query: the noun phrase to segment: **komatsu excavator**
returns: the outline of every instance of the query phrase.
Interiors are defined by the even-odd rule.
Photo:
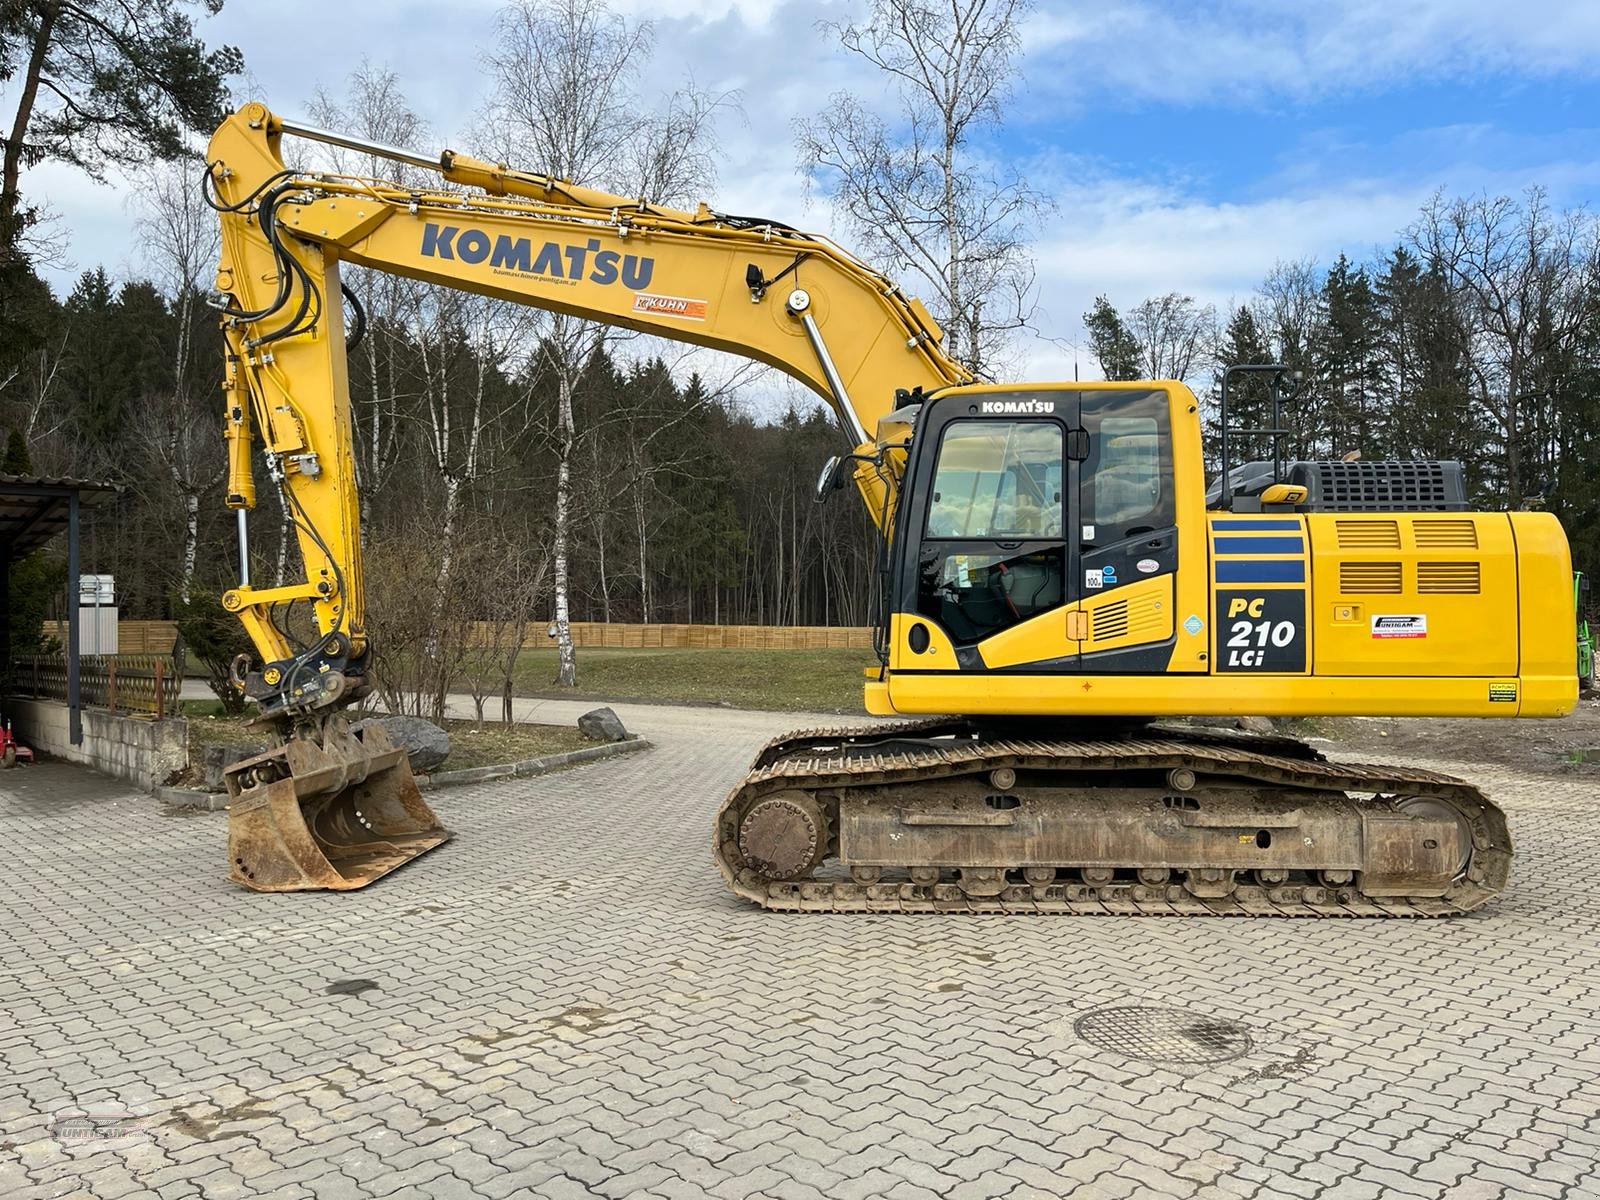
[[[405,754],[373,726],[354,734],[340,711],[367,692],[373,641],[365,620],[340,265],[346,262],[759,359],[804,383],[833,407],[852,447],[825,470],[818,495],[854,484],[881,530],[882,613],[864,699],[871,714],[912,719],[798,733],[767,745],[712,819],[714,859],[732,891],[769,910],[1428,916],[1474,910],[1505,887],[1513,849],[1502,812],[1468,782],[1418,769],[1331,763],[1301,741],[1179,722],[1189,717],[1370,715],[1544,717],[1571,711],[1577,692],[1569,546],[1549,513],[1468,511],[1458,465],[1445,462],[1229,462],[1207,495],[1197,400],[1182,382],[981,384],[941,349],[941,331],[924,306],[836,245],[773,220],[669,208],[447,151],[433,158],[295,124],[253,102],[226,119],[210,142],[207,196],[220,215],[229,506],[239,511],[240,583],[223,597],[260,652],[236,677],[281,744],[228,770],[232,878],[257,891],[360,887],[449,837],[416,789]],[[283,588],[251,585],[244,513],[254,504],[253,444],[296,525],[306,578]],[[430,186],[286,168],[279,144],[293,135],[435,172]],[[1223,399],[1224,432],[1282,438],[1289,380],[1280,367],[1249,367],[1271,381],[1271,426],[1234,430]],[[293,602],[312,606],[320,636],[296,645],[275,616]]]

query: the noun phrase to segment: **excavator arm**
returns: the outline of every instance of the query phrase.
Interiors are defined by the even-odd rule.
[[[887,537],[910,425],[893,414],[901,404],[971,377],[940,349],[941,331],[921,303],[826,239],[772,221],[668,208],[445,151],[436,159],[290,123],[253,102],[226,119],[210,141],[205,195],[220,216],[221,252],[217,281],[226,351],[224,393],[229,465],[226,504],[239,512],[239,582],[222,600],[246,628],[262,662],[236,666],[235,679],[279,737],[279,746],[229,769],[231,876],[256,891],[361,887],[449,837],[420,797],[404,754],[380,729],[350,730],[339,711],[371,690],[341,268],[343,262],[742,355],[768,364],[802,382],[830,403],[853,448],[854,482]],[[282,587],[251,584],[246,513],[256,504],[253,448],[258,444],[297,537],[306,576]],[[285,135],[338,145],[437,173],[426,187],[287,167],[280,149]],[[310,604],[318,632],[309,645],[296,642],[284,614],[295,604]]]

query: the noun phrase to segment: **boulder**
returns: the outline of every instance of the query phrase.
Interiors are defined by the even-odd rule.
[[[630,736],[620,719],[610,707],[601,707],[585,713],[580,716],[577,723],[580,733],[592,740],[610,742],[626,741]]]
[[[413,773],[430,771],[444,762],[450,752],[450,738],[446,730],[425,719],[408,716],[387,716],[362,720],[351,727],[356,733],[371,725],[380,725],[395,744],[405,748]]]
[[[1274,732],[1273,722],[1268,718],[1255,716],[1238,717],[1237,726],[1240,730],[1256,734],[1270,734]]]
[[[225,788],[223,777],[227,768],[235,763],[265,752],[266,744],[211,744],[203,748],[203,769],[204,789],[211,791],[221,791]]]

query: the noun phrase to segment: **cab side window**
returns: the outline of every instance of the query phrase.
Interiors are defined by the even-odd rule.
[[[1175,523],[1175,501],[1172,489],[1173,467],[1167,397],[1162,391],[1084,391],[1081,402],[1081,420],[1090,438],[1089,456],[1082,469],[1082,523],[1097,530],[1096,542],[1102,546],[1154,530],[1169,528]]]

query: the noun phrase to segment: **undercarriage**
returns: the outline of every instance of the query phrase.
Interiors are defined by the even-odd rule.
[[[717,814],[714,852],[724,877],[737,894],[771,910],[1291,916],[1444,916],[1475,910],[1506,887],[1512,850],[1503,814],[1473,786],[1449,776],[1395,767],[1332,763],[1301,741],[1171,725],[1083,725],[1067,733],[1027,725],[983,726],[965,719],[932,719],[790,734],[767,745]]]

